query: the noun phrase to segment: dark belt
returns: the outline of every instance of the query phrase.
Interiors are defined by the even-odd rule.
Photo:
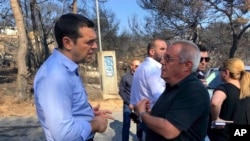
[[[88,141],[94,141],[92,137],[91,139],[85,140]]]

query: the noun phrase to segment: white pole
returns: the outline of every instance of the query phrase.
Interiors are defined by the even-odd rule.
[[[101,36],[100,24],[99,13],[99,7],[98,0],[96,0],[96,12],[97,20],[97,24],[98,28],[97,26],[98,30],[98,37],[99,41],[100,53],[102,51],[102,47]]]

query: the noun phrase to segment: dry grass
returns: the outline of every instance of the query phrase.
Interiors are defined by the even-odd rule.
[[[21,102],[16,100],[14,97],[15,96],[11,96],[5,95],[0,93],[0,98],[1,96],[0,103],[0,117],[19,116],[36,116],[35,107],[33,100],[33,99],[26,101]],[[105,109],[109,110],[113,112],[122,110],[122,104],[123,104],[122,100],[118,99],[111,100],[111,99],[109,100],[91,100],[89,101],[90,103],[93,107],[99,104],[101,105],[100,109]]]
[[[32,97],[30,100],[20,102],[20,101],[15,98],[14,94],[16,85],[15,83],[16,77],[16,72],[18,72],[14,69],[2,68],[0,68],[0,117],[17,116],[36,116],[35,107],[34,102]],[[107,100],[101,100],[99,94],[100,93],[98,89],[94,87],[93,88],[89,86],[87,90],[87,91],[89,95],[89,101],[90,103],[93,107],[99,104],[101,105],[100,109],[107,109],[114,112],[117,111],[121,111],[122,109],[122,105],[123,103],[121,99]],[[32,81],[31,79],[29,85],[32,85]]]
[[[35,107],[33,103],[33,101],[28,101],[20,102],[15,99],[14,96],[10,96],[2,94],[0,94],[1,99],[0,102],[0,117],[15,116],[35,116]]]

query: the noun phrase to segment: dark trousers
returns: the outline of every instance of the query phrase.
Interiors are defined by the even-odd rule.
[[[146,123],[140,122],[138,124],[137,122],[136,134],[139,140],[142,140],[143,136],[143,132],[146,133],[147,128],[145,124]]]
[[[130,106],[124,103],[123,106],[123,120],[122,135],[122,141],[129,141],[130,124],[131,122],[130,116],[129,116],[131,112],[131,109],[128,107]]]

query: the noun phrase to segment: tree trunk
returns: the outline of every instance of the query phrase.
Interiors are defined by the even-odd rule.
[[[77,0],[73,0],[72,5],[72,12],[76,14],[77,12]]]
[[[43,54],[42,59],[39,65],[39,66],[43,64],[41,63],[45,62],[43,61],[46,60],[50,53],[50,52],[47,40],[48,36],[47,32],[46,34],[46,28],[45,30],[44,24],[42,20],[42,15],[40,10],[37,11],[38,18],[40,22],[40,27],[41,25],[40,29],[39,27],[40,31],[39,30],[41,38],[43,45],[43,51],[42,49]]]
[[[233,58],[238,47],[238,45],[243,35],[243,33],[245,33],[246,32],[249,27],[250,29],[250,23],[244,27],[243,28],[239,33],[238,35],[234,33],[233,36],[233,43],[231,49],[230,47],[229,58]]]
[[[43,18],[40,9],[39,11],[39,7],[37,4],[36,0],[30,0],[30,6],[32,26],[34,35],[34,40],[33,38],[34,44],[34,51],[36,60],[35,64],[35,68],[39,68],[42,64],[47,58],[49,56],[50,52],[47,40],[48,36],[46,33],[46,28],[45,30],[44,24],[42,18]]]
[[[40,65],[36,65],[39,64],[40,62],[41,57],[39,56],[41,51],[40,52],[40,48],[38,38],[38,33],[37,28],[38,28],[35,16],[36,11],[35,13],[36,5],[36,0],[31,0],[30,3],[30,15],[32,23],[33,32],[33,36],[31,36],[31,41],[33,41],[35,46],[32,50],[33,50],[37,57],[34,58],[35,60],[34,66],[35,68],[39,66]]]
[[[229,58],[233,58],[237,49],[239,41],[238,37],[235,35],[233,37],[233,41],[232,45],[230,49],[229,56]]]
[[[19,45],[17,57],[16,59],[18,70],[17,78],[16,83],[17,87],[16,88],[16,96],[20,99],[26,99],[28,95],[27,94],[27,77],[28,71],[27,73],[26,58],[28,42],[24,24],[24,20],[20,4],[19,2],[21,1],[17,0],[10,0],[11,6],[15,20],[18,32],[19,40]]]

